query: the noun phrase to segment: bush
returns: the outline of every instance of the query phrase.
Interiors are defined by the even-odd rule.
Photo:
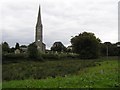
[[[6,61],[12,61],[10,60],[14,61],[21,60],[26,60],[27,59],[33,61],[37,61],[50,60],[59,60],[62,59],[60,60],[67,59],[73,59],[78,58],[78,55],[77,54],[67,53],[56,54],[54,53],[50,53],[42,54],[44,53],[39,53],[36,58],[30,58],[27,53],[13,54],[15,53],[10,53],[6,54],[3,54],[2,56],[3,62]]]
[[[61,53],[60,55],[59,53],[59,58],[62,59],[69,59],[78,58],[78,54],[68,53]]]
[[[80,57],[78,56],[80,55],[76,54],[69,53],[68,55],[67,53],[67,58],[72,58],[70,59],[76,58]]]
[[[45,59],[60,59],[58,54],[42,54],[42,58]]]
[[[38,56],[37,59],[38,60],[40,61],[44,59],[43,58],[42,56]]]
[[[21,53],[19,54],[9,53],[7,54],[3,54],[2,57],[3,60],[13,59],[17,60],[15,59],[23,59],[27,58],[27,54]]]
[[[48,59],[52,60],[51,59],[55,60],[62,59],[69,59],[78,58],[79,55],[78,54],[66,53],[57,54],[53,53],[50,53],[46,54],[41,54],[41,58],[43,59],[47,59],[50,60]]]
[[[38,51],[37,47],[35,43],[33,43],[29,45],[28,48],[28,57],[32,59],[37,59],[38,55]]]

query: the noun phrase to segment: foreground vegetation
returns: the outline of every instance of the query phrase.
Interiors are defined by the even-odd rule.
[[[105,59],[98,60],[95,62],[94,60],[90,61],[76,60],[71,60],[55,61],[37,62],[29,62],[14,63],[10,65],[7,65],[9,64],[2,66],[4,67],[3,69],[7,68],[5,69],[11,68],[13,70],[11,71],[8,70],[6,73],[9,71],[9,76],[10,75],[12,76],[10,73],[13,71],[16,75],[17,73],[17,79],[19,75],[29,75],[24,78],[27,80],[20,80],[4,81],[3,84],[3,88],[109,88],[120,87],[120,83],[118,81],[118,71],[119,71],[118,67],[118,63],[117,59],[110,58],[112,59],[107,60]],[[30,75],[34,75],[35,73],[35,76],[40,76],[42,75],[47,77],[44,79],[33,78],[32,76],[28,76]],[[53,72],[51,74],[56,74],[56,76],[51,76],[49,72]],[[50,76],[45,76],[48,74]],[[36,72],[34,71],[35,69],[36,71]],[[17,68],[16,70],[14,69]],[[29,64],[26,64],[27,63]],[[91,66],[93,67],[90,67]],[[25,73],[27,74],[24,74]],[[27,78],[28,77],[30,78]]]
[[[38,61],[33,61],[29,60],[23,61],[24,60],[19,61],[21,60],[14,62],[15,63],[10,62],[3,64],[3,68],[2,68],[3,70],[2,75],[3,73],[3,78],[2,76],[3,81],[16,80],[33,79],[44,79],[48,77],[52,77],[55,78],[56,76],[60,76],[64,77],[66,75],[71,74],[75,74],[79,71],[80,71],[84,68],[86,67],[95,66],[94,60],[84,60],[86,61],[77,59],[72,60],[65,59],[61,60],[54,60]]]

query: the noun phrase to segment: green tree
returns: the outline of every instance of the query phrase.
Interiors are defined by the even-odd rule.
[[[16,49],[20,49],[19,43],[16,43],[15,48]]]
[[[71,42],[73,49],[74,52],[79,54],[80,58],[87,59],[98,58],[99,54],[99,49],[100,39],[99,38],[95,38],[97,37],[93,34],[95,33],[82,32],[84,33],[81,33],[77,36],[73,37],[71,40]]]
[[[11,49],[10,47],[10,53],[14,53],[15,49],[13,46]]]
[[[22,45],[19,47],[26,48],[28,47],[26,45]]]
[[[34,59],[36,59],[38,56],[38,51],[37,47],[35,43],[31,43],[28,47],[28,57]]]
[[[120,58],[120,42],[117,42],[116,44],[117,46],[118,55]]]
[[[118,50],[117,43],[113,44],[110,42],[104,42],[104,44],[106,48],[106,57],[107,55],[110,56],[117,56],[118,54]]]
[[[3,53],[9,53],[10,47],[9,49],[9,44],[7,42],[3,42],[5,43],[2,43],[2,49]]]
[[[107,54],[107,48],[105,44],[104,43],[100,43],[100,55],[102,56],[106,56]]]
[[[61,51],[66,51],[66,47],[60,42],[55,42],[51,48],[52,51],[63,52]]]

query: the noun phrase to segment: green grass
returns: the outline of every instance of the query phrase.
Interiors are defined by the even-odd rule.
[[[119,87],[120,83],[118,83],[118,61],[113,59],[114,60],[108,60],[100,62],[96,62],[96,66],[92,67],[90,67],[80,70],[74,75],[65,75],[65,77],[58,76],[55,78],[53,78],[49,77],[45,79],[35,80],[36,79],[20,80],[4,81],[3,84],[3,88],[110,88]],[[77,61],[74,61],[70,62],[74,64]],[[84,62],[87,63],[89,62]]]

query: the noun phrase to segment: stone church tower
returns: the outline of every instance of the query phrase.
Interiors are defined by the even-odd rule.
[[[43,28],[41,18],[41,14],[40,5],[39,8],[37,20],[36,29],[35,38],[35,42],[39,51],[43,53],[45,52],[45,48],[46,46],[43,42]]]

